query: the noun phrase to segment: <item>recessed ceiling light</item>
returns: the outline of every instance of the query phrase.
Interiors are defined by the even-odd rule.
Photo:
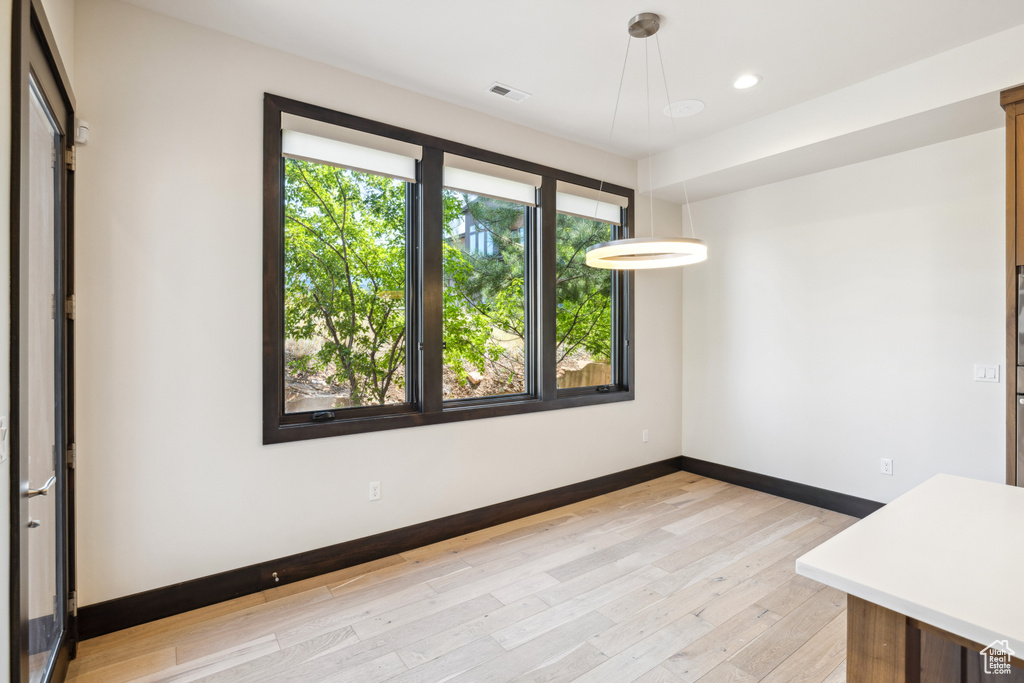
[[[704,102],[693,99],[674,102],[664,108],[663,113],[667,116],[678,118],[692,116],[701,112],[704,108]]]
[[[748,89],[758,84],[761,80],[761,76],[756,74],[745,74],[737,78],[733,85],[735,89]]]

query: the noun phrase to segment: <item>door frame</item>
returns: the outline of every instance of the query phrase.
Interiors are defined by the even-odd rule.
[[[26,683],[29,675],[27,597],[24,587],[28,574],[27,539],[28,530],[20,521],[27,516],[28,502],[21,485],[21,476],[27,465],[27,454],[20,446],[20,360],[21,233],[28,216],[28,116],[30,99],[29,82],[30,70],[49,72],[66,109],[66,120],[61,122],[65,135],[66,149],[74,147],[75,101],[70,82],[40,0],[13,0],[11,95],[10,287],[10,599],[10,680],[14,683]],[[64,473],[64,553],[66,568],[64,584],[72,603],[65,612],[64,630],[48,681],[62,681],[77,645],[77,627],[73,596],[76,591],[74,513],[75,486],[73,461],[69,462],[66,447],[74,443],[74,365],[73,360],[74,324],[72,316],[64,316],[64,403],[63,430],[65,443],[57,446],[57,465]],[[74,171],[63,164],[62,200],[64,204],[62,238],[54,247],[62,251],[60,266],[64,289],[54,295],[72,296],[74,291],[73,242]],[[63,302],[57,302],[57,313],[64,310]]]

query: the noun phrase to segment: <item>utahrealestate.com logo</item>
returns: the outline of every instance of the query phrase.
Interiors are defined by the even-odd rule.
[[[985,674],[1011,674],[1011,657],[1017,654],[1010,648],[1007,640],[997,640],[980,652],[983,660]]]

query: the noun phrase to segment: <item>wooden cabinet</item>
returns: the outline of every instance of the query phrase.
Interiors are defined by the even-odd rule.
[[[1017,431],[1017,412],[1018,318],[1017,314],[1018,298],[1018,268],[1024,265],[1024,84],[1001,92],[1000,102],[1006,113],[1006,180],[1007,184],[1006,207],[1006,348],[1007,352],[1006,373],[1006,481],[1010,484],[1024,485],[1024,471],[1018,478]],[[1024,393],[1024,385],[1020,390]]]
[[[1008,235],[1008,254],[1012,254],[1014,258],[1012,266],[1024,266],[1024,85],[1001,92],[1001,103],[1006,113],[1007,137],[1007,213]]]
[[[1024,683],[1024,662],[1014,656],[1007,657],[1010,669],[997,674],[985,673],[988,663],[981,653],[991,649],[849,594],[847,605],[848,638],[846,671],[848,683],[970,683],[997,680],[1001,683]]]

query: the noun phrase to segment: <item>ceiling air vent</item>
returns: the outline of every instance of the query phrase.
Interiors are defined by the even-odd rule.
[[[497,95],[515,102],[521,102],[532,95],[503,84],[495,82],[489,86],[488,91]]]

